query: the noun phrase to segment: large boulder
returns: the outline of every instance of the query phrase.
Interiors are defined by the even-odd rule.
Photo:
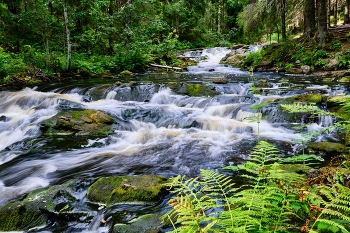
[[[91,201],[108,205],[119,203],[143,203],[156,202],[160,200],[166,192],[164,184],[167,179],[161,176],[151,175],[145,175],[143,176],[127,176],[105,177],[99,179],[89,187],[87,195],[88,199]]]
[[[111,124],[113,124],[114,120],[106,114],[100,111],[96,110],[82,110],[78,111],[69,111],[60,113],[48,120],[43,123],[43,127],[46,131],[46,135],[108,135],[112,130]]]
[[[244,59],[247,55],[248,54],[235,54],[227,58],[226,59],[226,60],[221,62],[221,63],[226,64],[233,65],[231,66],[238,67],[242,67]]]
[[[0,231],[26,231],[32,228],[46,226],[50,218],[51,219],[67,219],[74,222],[77,221],[83,217],[89,215],[86,213],[75,213],[71,212],[72,208],[72,203],[77,200],[73,195],[74,186],[76,181],[70,181],[60,185],[55,185],[30,192],[24,200],[7,204],[0,208]]]
[[[332,157],[343,153],[347,152],[347,150],[346,146],[340,143],[328,142],[317,142],[315,143],[309,143],[308,148],[310,150],[315,152],[332,156]]]

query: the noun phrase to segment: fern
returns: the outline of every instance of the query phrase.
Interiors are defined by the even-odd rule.
[[[322,210],[315,221],[311,227],[312,230],[316,231],[318,230],[321,231],[325,229],[331,229],[334,233],[339,231],[344,232],[349,232],[350,228],[350,189],[336,182],[332,187],[324,186],[320,186],[316,189],[319,195],[315,196],[320,199]]]
[[[331,113],[320,109],[320,108],[315,105],[309,104],[298,103],[294,103],[292,104],[280,104],[282,111],[290,113],[308,113],[314,115],[330,115]]]

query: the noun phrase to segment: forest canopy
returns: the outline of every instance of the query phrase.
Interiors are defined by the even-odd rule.
[[[0,0],[0,29],[0,59],[3,63],[0,68],[0,76],[4,78],[11,74],[31,68],[41,69],[48,73],[84,70],[91,73],[114,72],[119,72],[123,70],[133,70],[142,71],[149,62],[167,65],[174,65],[176,59],[173,51],[193,48],[219,46],[228,46],[234,43],[248,43],[272,41],[285,41],[296,36],[302,36],[308,38],[316,37],[320,45],[324,44],[328,36],[327,28],[338,24],[349,23],[349,0],[273,0],[269,1],[255,0],[116,0]]]

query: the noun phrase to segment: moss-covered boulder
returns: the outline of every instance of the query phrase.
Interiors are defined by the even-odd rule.
[[[58,114],[50,119],[45,121],[42,126],[46,131],[46,135],[108,135],[112,130],[111,124],[113,124],[114,120],[106,114],[100,111],[96,110],[81,110],[79,111],[74,111],[62,112]]]
[[[134,74],[132,72],[128,70],[123,70],[125,71],[120,72],[120,75],[125,76],[131,76]]]
[[[217,95],[218,93],[215,89],[215,87],[201,83],[188,83],[186,86],[186,93],[190,96],[195,96],[199,97],[200,96],[209,97]]]
[[[308,94],[297,95],[292,97],[293,101],[299,102],[314,103],[321,103],[323,100],[323,96],[319,94],[315,93],[306,93]]]
[[[173,82],[169,82],[168,85],[172,90],[174,92],[178,94],[182,94],[192,96],[199,97],[203,97],[214,96],[219,94],[213,85],[211,85],[199,82],[197,83],[189,83]],[[223,81],[224,83],[224,80],[220,80]]]
[[[111,205],[116,203],[131,202],[129,203],[138,202],[153,202],[158,201],[162,198],[166,191],[164,186],[165,178],[161,176],[151,175],[146,175],[142,176],[127,176],[105,177],[99,179],[89,187],[87,195],[88,199],[91,201],[108,205]]]
[[[315,152],[324,154],[332,156],[338,155],[343,153],[347,152],[347,150],[346,146],[340,143],[326,142],[318,142],[314,143],[310,143],[308,146],[308,149]]]
[[[36,190],[28,194],[24,200],[8,204],[0,208],[0,231],[26,231],[31,228],[45,226],[50,218],[57,218],[58,215],[65,214],[71,209],[72,203],[76,200],[72,194],[72,190],[74,185],[74,181],[70,181],[64,184],[52,186]],[[76,216],[78,220],[83,215]]]
[[[349,101],[350,99],[345,96],[331,96],[329,97],[328,97],[326,102],[327,108],[329,111],[334,112],[338,112],[343,108],[343,104],[347,101]]]
[[[226,59],[226,60],[221,62],[221,63],[226,64],[233,65],[231,66],[238,67],[242,67],[244,59],[247,55],[248,54],[235,54],[227,58]]]
[[[124,232],[133,233],[157,233],[160,231],[158,230],[161,226],[161,222],[162,222],[159,214],[146,214],[148,215],[144,215],[132,220],[126,224],[115,224],[113,227],[113,233],[126,233]]]

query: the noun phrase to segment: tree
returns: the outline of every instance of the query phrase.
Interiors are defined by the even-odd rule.
[[[316,28],[315,11],[315,0],[307,0],[305,1],[304,20],[304,33],[303,35],[306,39],[307,38],[311,37]]]
[[[71,43],[70,38],[69,21],[67,11],[66,0],[63,0],[63,4],[64,18],[66,34],[67,50],[67,60],[66,71],[69,72],[70,72],[71,66]]]
[[[346,0],[345,2],[344,17],[344,24],[349,24],[350,22],[350,15],[349,17],[350,11],[350,0]]]
[[[318,43],[323,47],[325,46],[326,40],[328,36],[327,23],[327,0],[317,0],[318,18],[318,28],[317,35]]]

